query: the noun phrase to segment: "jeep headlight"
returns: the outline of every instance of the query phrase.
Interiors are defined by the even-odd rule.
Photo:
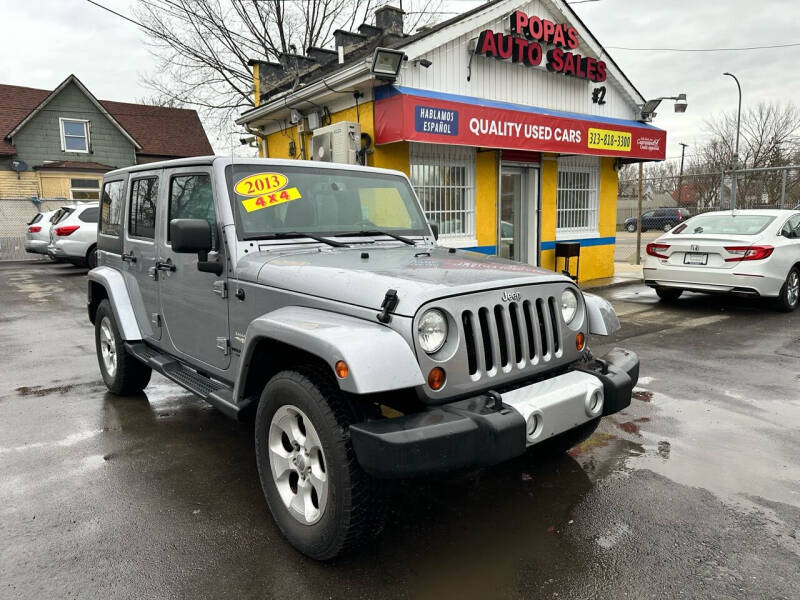
[[[571,288],[567,288],[562,292],[560,306],[561,304],[561,309],[562,317],[566,324],[570,324],[577,314],[578,304],[578,299],[576,293]]]
[[[447,337],[448,331],[447,319],[441,311],[436,309],[430,309],[425,312],[419,320],[417,328],[418,340],[423,350],[428,354],[432,354],[441,349],[445,342]]]

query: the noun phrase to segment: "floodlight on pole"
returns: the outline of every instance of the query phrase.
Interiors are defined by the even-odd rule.
[[[687,96],[684,92],[675,96],[669,97],[659,97],[645,102],[640,109],[640,115],[637,120],[641,122],[650,122],[657,114],[655,111],[663,100],[675,100],[674,109],[675,113],[685,113],[688,106]]]

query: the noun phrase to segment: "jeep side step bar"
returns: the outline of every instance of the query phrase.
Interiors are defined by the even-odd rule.
[[[128,352],[144,363],[184,388],[199,396],[230,418],[238,419],[242,412],[243,406],[236,405],[233,401],[233,389],[226,384],[210,378],[197,372],[171,357],[160,353],[143,342],[126,342],[125,347]]]

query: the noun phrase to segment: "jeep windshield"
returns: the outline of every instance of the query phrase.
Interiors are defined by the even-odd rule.
[[[249,240],[301,237],[306,233],[322,236],[341,236],[348,234],[354,236],[425,236],[430,234],[424,214],[420,210],[412,189],[404,178],[395,175],[353,170],[243,163],[226,166],[226,177],[240,239]]]

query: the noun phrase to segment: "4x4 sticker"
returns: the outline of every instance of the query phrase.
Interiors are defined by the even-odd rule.
[[[242,200],[242,204],[247,212],[251,212],[262,209],[269,206],[273,206],[298,199],[302,197],[297,188],[293,187],[272,193]]]
[[[284,174],[270,172],[266,173],[259,173],[248,176],[238,181],[233,188],[239,196],[251,196],[241,202],[247,212],[252,212],[266,207],[280,204],[301,198],[299,191],[296,187],[284,189],[288,184],[288,179]]]

